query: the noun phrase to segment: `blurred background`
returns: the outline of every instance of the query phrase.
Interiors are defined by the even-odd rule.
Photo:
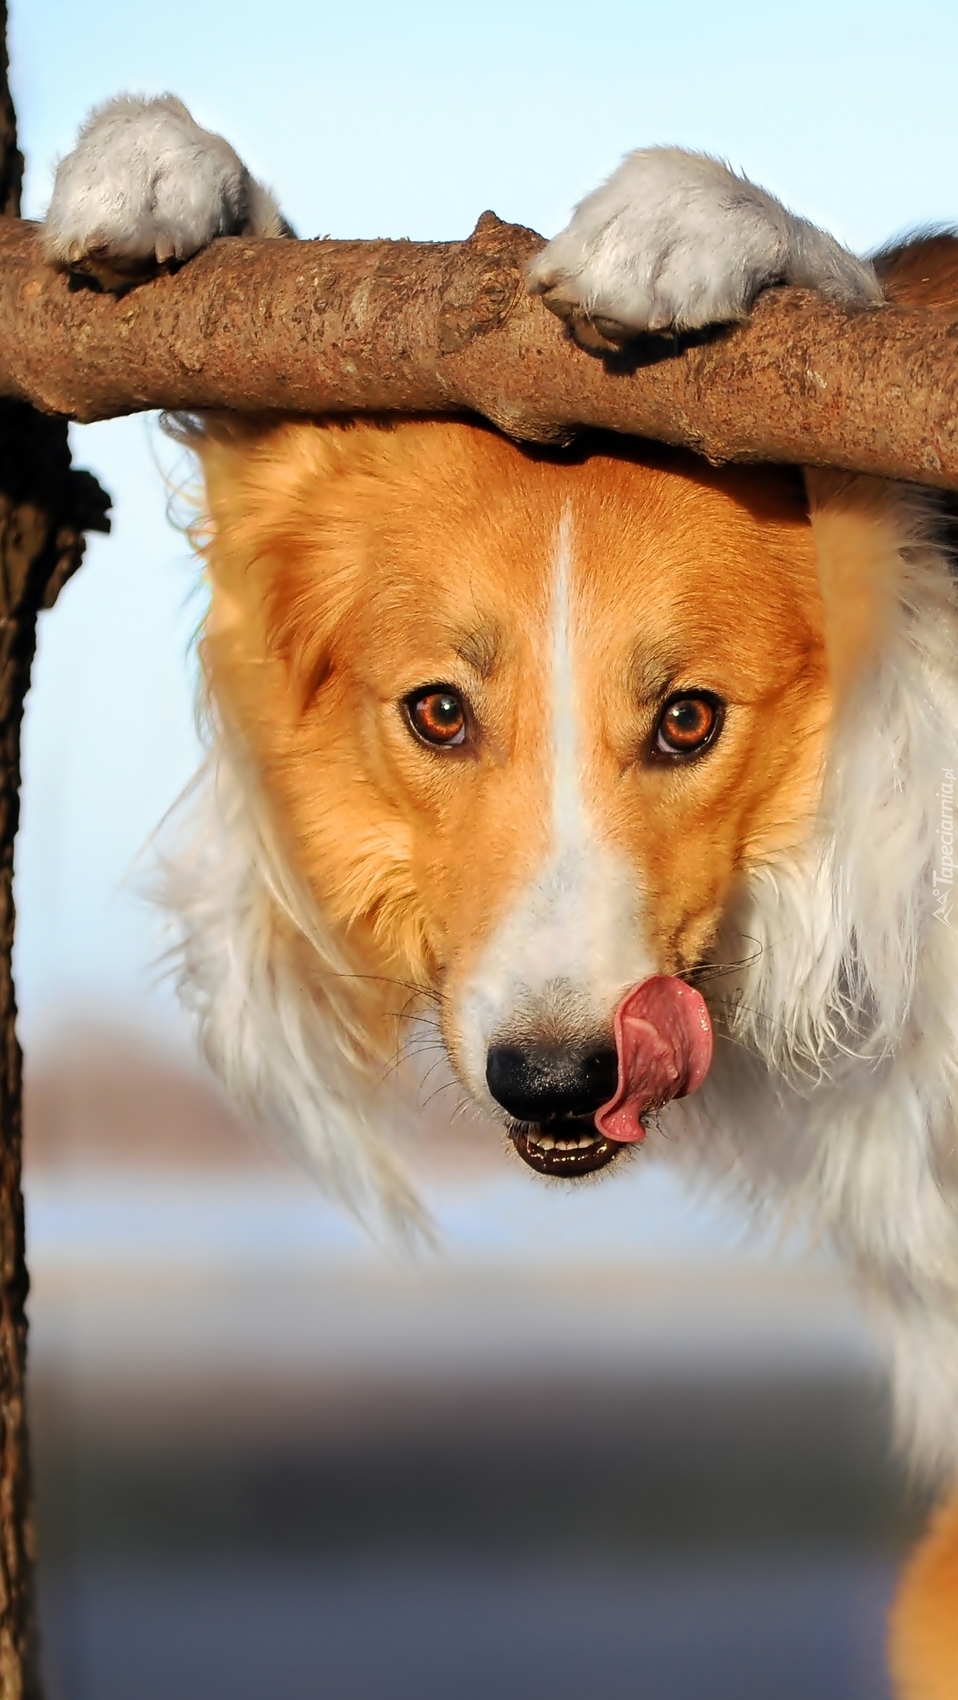
[[[188,474],[151,419],[76,429],[73,453],[115,497],[114,534],[90,540],[86,564],[43,623],[26,728],[24,813],[18,853],[18,983],[27,1066],[27,1174],[32,1380],[44,1635],[51,1700],[208,1700],[208,1696],[404,1700],[883,1700],[882,1621],[898,1556],[921,1512],[889,1458],[882,1333],[824,1252],[774,1244],[641,1160],[599,1186],[567,1193],[507,1164],[495,1135],[434,1127],[415,1159],[440,1231],[440,1252],[405,1264],[374,1245],[238,1124],[194,1059],[189,1033],[155,964],[163,941],[146,902],[152,832],[197,765],[191,641],[203,608],[185,541],[167,519],[168,495]],[[12,82],[28,166],[25,212],[42,215],[56,163],[90,106],[120,91],[181,94],[200,121],[227,134],[304,235],[462,237],[485,207],[550,234],[630,146],[667,141],[719,153],[860,250],[906,228],[958,217],[958,161],[952,133],[958,14],[952,6],[807,2],[800,12],[754,4],[659,6],[615,0],[590,14],[565,0],[468,3],[179,0],[139,9],[116,0],[11,0]]]

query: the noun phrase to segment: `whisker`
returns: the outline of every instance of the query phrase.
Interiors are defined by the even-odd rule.
[[[446,1059],[440,1055],[421,1078],[420,1085],[420,1089],[424,1086],[436,1069],[442,1066]]]
[[[455,1090],[458,1088],[458,1083],[454,1080],[450,1080],[445,1082],[434,1090],[426,1099],[421,1106],[423,1110],[427,1109],[432,1102],[444,1091]]]
[[[765,943],[758,939],[750,939],[748,935],[742,935],[744,942],[751,943],[754,947],[751,953],[734,960],[721,962],[704,962],[687,970],[684,976],[689,981],[719,977],[725,974],[747,969],[760,960],[767,948]]]
[[[409,992],[416,998],[424,998],[438,1006],[441,1006],[441,994],[431,987],[418,985],[392,976],[351,971],[327,969],[319,976],[320,980],[353,981],[379,983],[400,988]]]
[[[400,1054],[402,1058],[412,1058],[430,1053],[437,1050],[441,1052],[445,1049],[437,1040],[422,1036],[421,1038],[411,1037],[404,1042]]]

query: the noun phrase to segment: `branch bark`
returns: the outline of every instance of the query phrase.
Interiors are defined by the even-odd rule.
[[[107,529],[107,499],[91,476],[71,468],[65,421],[45,416],[21,400],[0,400],[0,1700],[38,1700],[41,1693],[33,1593],[34,1550],[25,1390],[27,1277],[21,1180],[21,1055],[16,1032],[16,1005],[12,969],[14,927],[13,878],[14,842],[19,819],[20,727],[36,639],[37,618],[81,561],[85,528]],[[0,0],[0,214],[17,213],[23,161],[17,148],[15,118],[7,81],[5,0]],[[14,220],[0,218],[0,228]]]
[[[524,268],[542,238],[485,214],[468,242],[450,243],[220,240],[175,273],[162,275],[116,298],[53,272],[42,262],[35,226],[9,221],[0,234],[0,395],[26,400],[47,411],[86,421],[150,408],[272,410],[314,413],[378,412],[479,413],[516,439],[543,443],[567,441],[579,427],[602,427],[685,445],[712,460],[765,460],[833,466],[958,489],[958,312],[890,306],[849,316],[812,294],[784,288],[766,293],[748,323],[685,345],[652,338],[626,356],[599,358],[574,345],[558,320],[524,289]]]

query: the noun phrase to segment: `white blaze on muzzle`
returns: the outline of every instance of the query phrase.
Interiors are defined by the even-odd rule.
[[[460,1066],[476,1099],[492,1104],[486,1086],[486,1061],[490,1044],[611,1045],[613,1013],[625,989],[654,971],[638,925],[640,894],[635,870],[626,857],[603,842],[583,798],[583,778],[588,756],[575,669],[575,609],[571,583],[572,521],[567,508],[561,518],[555,546],[550,647],[551,697],[551,820],[545,860],[486,943],[462,993],[458,1015]]]

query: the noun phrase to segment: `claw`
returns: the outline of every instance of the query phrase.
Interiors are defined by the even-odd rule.
[[[577,343],[591,352],[602,353],[617,352],[635,333],[618,321],[605,315],[588,313],[578,301],[563,294],[559,288],[536,285],[533,291],[541,295],[545,306],[566,324]]]

